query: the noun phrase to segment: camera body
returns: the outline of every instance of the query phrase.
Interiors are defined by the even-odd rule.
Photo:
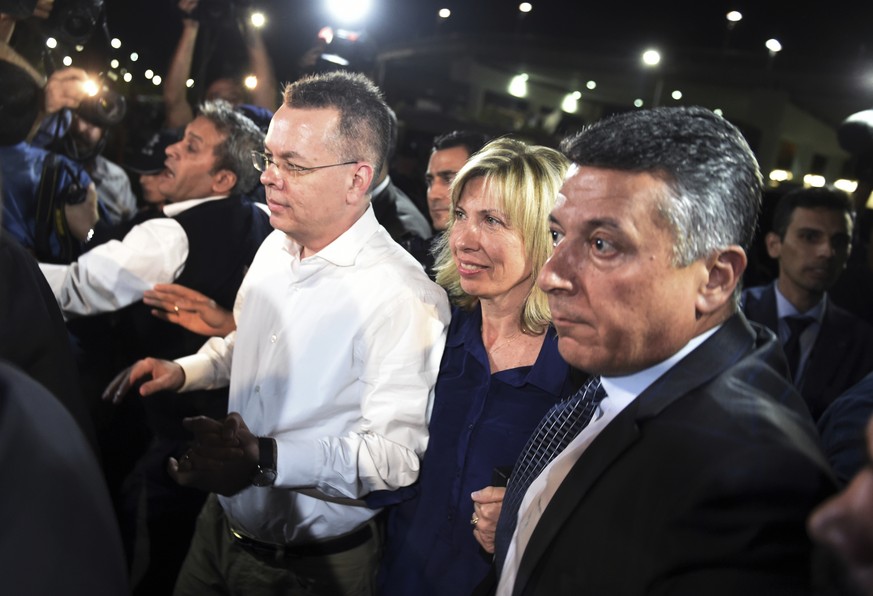
[[[100,17],[103,7],[103,0],[56,0],[51,13],[44,25],[48,33],[63,42],[75,45],[84,45],[91,35]]]
[[[126,115],[127,107],[127,99],[119,93],[103,86],[97,94],[82,101],[76,111],[81,118],[101,128],[107,128],[119,124]]]
[[[251,6],[252,0],[201,0],[189,17],[204,23],[218,23],[233,20],[238,10]]]

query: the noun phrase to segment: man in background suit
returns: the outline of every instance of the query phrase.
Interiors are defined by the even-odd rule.
[[[781,198],[774,213],[773,228],[765,237],[768,255],[779,262],[779,274],[775,283],[746,290],[743,295],[743,310],[748,319],[766,326],[778,334],[789,361],[794,382],[816,421],[834,399],[863,378],[873,367],[873,328],[861,319],[833,304],[826,293],[836,282],[845,268],[850,253],[854,213],[851,197],[842,191],[828,187],[793,190]]]
[[[757,163],[737,128],[704,108],[665,108],[625,113],[597,123],[562,144],[572,164],[550,219],[555,251],[537,280],[547,293],[562,356],[574,366],[600,377],[605,394],[592,385],[587,398],[560,403],[544,420],[564,419],[574,432],[537,431],[512,472],[497,529],[497,562],[501,573],[498,594],[806,594],[811,545],[803,530],[805,517],[835,486],[817,445],[815,430],[799,396],[785,378],[785,362],[772,332],[750,325],[737,310],[737,286],[747,262],[744,248],[751,240],[760,203],[761,179]],[[536,449],[550,463],[526,486],[522,486]],[[545,447],[553,439],[567,446],[551,455]],[[592,420],[579,425],[577,412],[594,411]],[[521,491],[519,515],[512,515],[513,498]],[[576,401],[593,407],[572,409]]]

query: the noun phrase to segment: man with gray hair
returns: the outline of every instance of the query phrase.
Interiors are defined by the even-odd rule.
[[[194,352],[203,342],[202,336],[155,317],[141,299],[155,284],[177,282],[210,296],[218,304],[230,310],[243,278],[257,250],[271,230],[267,212],[242,196],[257,184],[257,173],[251,162],[251,151],[262,148],[263,135],[251,120],[234,111],[226,102],[204,102],[197,117],[187,125],[182,139],[166,148],[165,168],[157,182],[159,191],[169,198],[162,215],[133,226],[122,238],[94,246],[69,265],[40,265],[67,320],[75,339],[86,397],[97,403],[99,392],[119,370],[148,355],[172,359]],[[138,568],[140,529],[147,528],[150,554],[144,575],[132,577],[135,593],[165,593],[171,590],[191,536],[196,516],[206,496],[198,491],[182,491],[165,473],[166,458],[184,454],[190,434],[182,428],[182,418],[198,414],[219,415],[226,413],[227,389],[193,392],[183,397],[164,393],[145,400],[132,400],[111,411],[95,408],[105,471],[117,503],[128,556]]]
[[[378,89],[363,75],[334,72],[302,78],[285,89],[284,102],[271,121],[262,152],[253,152],[255,167],[260,170],[274,232],[264,241],[240,290],[234,309],[238,331],[225,338],[213,338],[195,355],[173,361],[142,359],[110,391],[124,394],[135,381],[151,378],[138,389],[142,396],[163,389],[182,391],[230,384],[229,415],[221,421],[199,416],[185,422],[198,441],[183,458],[170,461],[170,472],[181,484],[213,491],[202,511],[175,593],[181,595],[228,594],[372,594],[380,544],[377,511],[361,500],[371,491],[396,489],[414,483],[427,441],[427,418],[450,315],[445,292],[428,279],[420,265],[379,226],[369,202],[373,184],[386,164],[390,112]]]
[[[810,546],[803,521],[813,506],[834,489],[828,467],[817,446],[815,429],[802,401],[785,377],[786,365],[775,336],[766,329],[749,324],[737,308],[738,286],[747,261],[745,252],[755,228],[762,184],[756,160],[737,128],[703,107],[633,111],[601,121],[563,142],[563,150],[572,163],[549,221],[555,249],[537,281],[547,294],[563,358],[595,376],[583,390],[548,413],[516,463],[505,494],[495,539],[500,594],[775,594],[808,592]]]

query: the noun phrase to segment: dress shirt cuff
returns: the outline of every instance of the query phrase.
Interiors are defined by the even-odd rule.
[[[176,359],[175,362],[181,366],[185,375],[185,380],[183,386],[177,391],[182,392],[211,389],[226,386],[226,382],[222,384],[216,381],[215,367],[212,360],[206,355],[200,353]]]

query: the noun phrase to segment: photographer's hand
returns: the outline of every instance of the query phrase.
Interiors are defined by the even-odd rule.
[[[49,78],[45,86],[45,109],[48,114],[56,112],[64,108],[76,109],[84,99],[88,97],[85,84],[91,79],[84,70],[73,67],[69,67],[55,71]]]

